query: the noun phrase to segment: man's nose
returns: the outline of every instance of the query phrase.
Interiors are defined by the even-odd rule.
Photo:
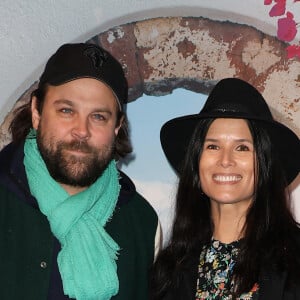
[[[88,120],[87,119],[82,117],[79,117],[75,120],[74,125],[74,126],[72,130],[72,136],[77,139],[81,140],[85,140],[89,138],[90,136]]]

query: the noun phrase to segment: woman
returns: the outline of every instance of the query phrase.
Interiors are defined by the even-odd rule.
[[[215,299],[253,299],[273,300],[280,299],[291,300],[300,299],[300,230],[289,209],[289,199],[287,187],[298,175],[300,168],[300,143],[298,138],[289,128],[274,120],[262,95],[248,83],[236,78],[229,78],[219,81],[210,94],[205,105],[199,114],[176,118],[166,123],[161,129],[161,139],[163,150],[171,165],[179,174],[174,223],[169,244],[158,256],[153,268],[151,286],[151,299],[182,299],[186,300]]]

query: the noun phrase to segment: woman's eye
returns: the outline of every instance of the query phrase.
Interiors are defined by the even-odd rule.
[[[249,151],[250,150],[248,146],[244,145],[239,145],[237,148],[238,151]]]
[[[218,146],[213,144],[209,144],[209,146],[208,144],[206,148],[212,150],[217,150],[218,148]]]

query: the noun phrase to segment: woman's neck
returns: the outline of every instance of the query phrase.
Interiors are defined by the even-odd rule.
[[[245,227],[245,223],[247,208],[241,207],[234,204],[219,204],[211,203],[211,209],[212,219],[214,226],[213,237],[218,240],[224,243],[230,243],[234,241],[242,238],[244,233]]]

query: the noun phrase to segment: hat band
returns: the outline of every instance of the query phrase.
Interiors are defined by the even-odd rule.
[[[225,114],[232,115],[236,117],[246,118],[251,118],[260,119],[268,121],[272,121],[273,119],[271,112],[268,110],[266,111],[265,109],[254,111],[243,105],[238,103],[223,103],[219,106],[217,106],[211,109],[210,107],[204,108],[201,112],[201,114],[211,114],[215,115],[219,113],[221,118],[223,116],[220,114]]]

